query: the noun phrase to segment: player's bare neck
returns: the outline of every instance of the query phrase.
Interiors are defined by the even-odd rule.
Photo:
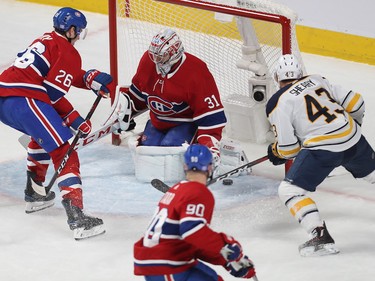
[[[196,171],[187,171],[186,175],[186,179],[189,181],[193,181],[201,183],[205,185],[207,182],[207,173]]]
[[[282,88],[287,85],[292,83],[297,80],[283,80],[285,81],[280,81],[279,84],[280,88]]]

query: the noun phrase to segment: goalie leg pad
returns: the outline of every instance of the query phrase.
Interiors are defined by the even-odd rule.
[[[156,178],[166,182],[176,182],[184,179],[185,176],[183,166],[183,155],[186,150],[185,146],[176,146],[172,147],[162,146],[138,146],[138,137],[140,136],[136,135],[129,138],[128,144],[132,154],[135,167],[135,175],[137,180],[143,182],[149,182],[153,179]]]

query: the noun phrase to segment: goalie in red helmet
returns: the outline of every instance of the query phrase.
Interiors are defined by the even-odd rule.
[[[143,55],[139,63],[138,69],[126,94],[131,98],[133,115],[144,110],[150,109],[150,118],[139,141],[139,146],[180,146],[184,143],[199,143],[208,146],[216,158],[219,156],[219,142],[222,137],[222,131],[226,123],[226,118],[216,83],[206,64],[202,60],[191,54],[186,52],[179,36],[171,29],[165,28],[154,36],[148,49]]]

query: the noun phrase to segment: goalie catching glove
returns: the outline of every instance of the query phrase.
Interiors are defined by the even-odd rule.
[[[112,75],[106,74],[108,73],[101,72],[95,69],[91,69],[86,72],[83,77],[85,83],[88,89],[92,89],[97,95],[100,95],[105,98],[109,97],[110,93],[109,85],[112,81],[113,80],[111,76]]]

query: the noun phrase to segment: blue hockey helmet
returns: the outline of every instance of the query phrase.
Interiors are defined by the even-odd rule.
[[[210,167],[212,164],[213,159],[212,154],[208,148],[207,146],[199,144],[193,144],[189,146],[184,155],[185,165],[185,170],[202,171],[206,172],[210,172]]]
[[[53,18],[53,27],[58,30],[64,32],[68,31],[73,25],[76,29],[76,35],[80,35],[82,31],[86,30],[87,23],[86,16],[85,18],[84,14],[77,10],[69,7],[66,7],[59,9],[56,13]]]

